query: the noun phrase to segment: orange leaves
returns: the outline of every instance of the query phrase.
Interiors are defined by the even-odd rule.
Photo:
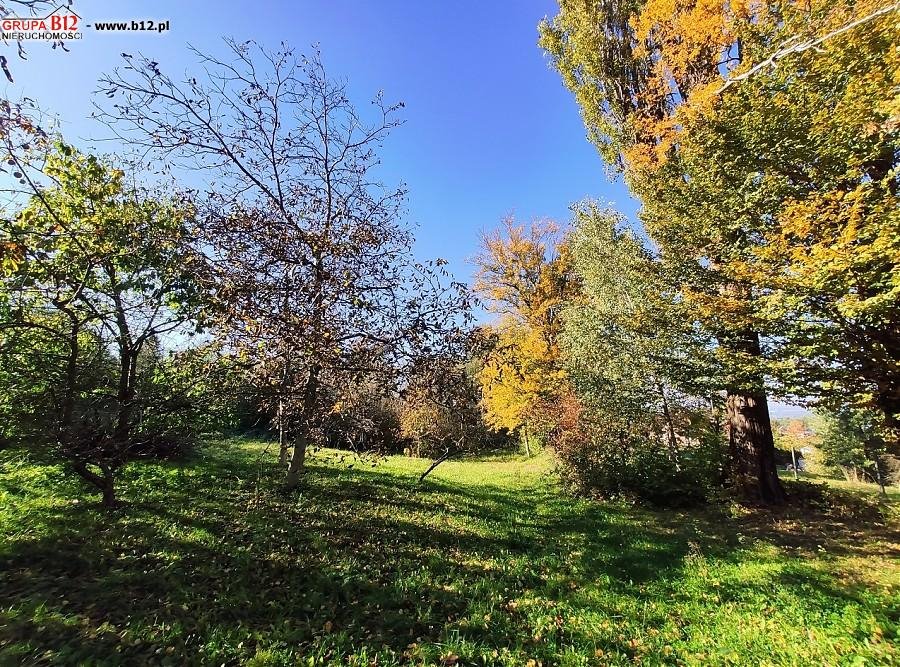
[[[670,76],[671,82],[659,85],[660,92],[665,88],[674,88],[674,92],[684,92],[696,83],[696,78],[715,75],[722,51],[732,43],[733,38],[730,32],[724,4],[719,0],[648,0],[632,21],[639,44],[638,52],[653,57],[658,55],[658,62],[664,64],[655,73],[657,77]]]
[[[23,245],[14,241],[5,241],[0,244],[0,274],[8,275],[14,273],[24,260],[25,254],[25,249]]]
[[[545,267],[554,261],[559,229],[554,222],[545,220],[535,221],[527,228],[519,224],[510,216],[503,220],[501,228],[481,236],[482,249],[475,259],[477,268],[474,289],[486,301],[493,312],[520,316],[524,318],[540,317],[540,308],[545,307],[552,294],[554,286],[546,274]]]
[[[631,146],[624,147],[623,157],[630,168],[638,170],[651,169],[657,164],[664,163],[676,143],[682,124],[680,117],[684,107],[699,103],[702,108],[711,99],[712,83],[720,81],[720,66],[735,42],[726,5],[719,0],[648,0],[631,19],[635,42],[635,54],[650,64],[635,97],[641,102],[631,124],[635,135]]]
[[[804,199],[787,202],[779,217],[779,224],[768,233],[768,243],[756,250],[755,280],[763,280],[789,291],[819,292],[834,295],[836,309],[845,317],[856,317],[869,310],[878,311],[891,308],[900,298],[900,215],[887,199],[879,198],[868,183],[849,191],[827,191],[811,194]]]

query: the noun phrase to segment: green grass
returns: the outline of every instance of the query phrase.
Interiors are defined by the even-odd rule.
[[[832,510],[665,512],[572,499],[556,489],[546,458],[447,462],[419,487],[414,478],[429,462],[394,456],[375,465],[326,452],[315,455],[302,493],[288,497],[277,492],[279,476],[271,451],[259,444],[234,442],[211,446],[187,465],[138,464],[127,468],[121,486],[126,505],[109,515],[58,469],[7,451],[0,457],[0,664],[211,665],[572,665],[641,664],[853,665],[897,663],[900,577],[896,533],[872,510],[863,526]]]
[[[881,489],[877,484],[866,482],[856,482],[843,479],[839,479],[820,474],[804,472],[799,472],[799,479],[816,483],[821,483],[837,489],[847,491],[857,495],[868,496],[881,495]],[[885,494],[891,502],[900,502],[900,486],[888,484],[885,488]],[[783,480],[794,480],[793,472],[783,471],[779,473]]]

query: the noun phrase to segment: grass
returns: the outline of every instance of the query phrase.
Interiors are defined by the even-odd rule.
[[[821,474],[804,472],[798,474],[800,480],[823,484],[858,495],[867,496],[873,496],[881,494],[881,488],[874,483],[831,478]],[[894,485],[887,485],[884,490],[888,500],[895,503],[900,501],[900,486]],[[794,480],[794,472],[784,471],[779,473],[783,480]]]
[[[127,505],[109,515],[101,510],[57,467],[11,452],[0,452],[0,664],[173,665],[523,665],[856,665],[897,664],[900,576],[896,528],[868,501],[851,522],[840,504],[824,509],[795,508],[776,513],[740,509],[666,512],[573,499],[556,489],[545,458],[447,462],[419,487],[414,478],[429,462],[394,456],[374,465],[326,452],[315,455],[302,493],[286,497],[277,491],[279,475],[272,452],[259,443],[230,442],[211,446],[187,465],[141,464],[128,467],[121,486]]]

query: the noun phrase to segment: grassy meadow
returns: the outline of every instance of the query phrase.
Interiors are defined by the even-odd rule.
[[[5,665],[539,665],[897,665],[900,605],[900,541],[891,508],[875,496],[843,492],[774,513],[735,508],[656,512],[625,504],[574,499],[557,488],[548,458],[497,457],[444,463],[420,486],[415,481],[429,461],[403,457],[363,461],[332,450],[315,453],[301,493],[281,495],[275,448],[259,442],[232,441],[207,445],[201,455],[183,465],[152,463],[130,465],[122,479],[123,507],[108,514],[59,468],[11,451],[0,452],[0,664]]]

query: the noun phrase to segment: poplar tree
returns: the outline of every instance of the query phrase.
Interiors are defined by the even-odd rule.
[[[604,158],[619,171],[642,202],[641,219],[702,325],[716,337],[726,393],[726,415],[736,484],[765,502],[780,503],[785,499],[776,472],[766,393],[800,391],[822,396],[848,385],[861,399],[883,405],[886,425],[896,411],[896,323],[890,307],[896,295],[896,217],[893,194],[896,182],[896,103],[883,60],[896,58],[895,34],[882,4],[815,3],[807,8],[791,3],[745,4],[648,1],[560,2],[560,15],[541,24],[541,42],[579,103],[588,131]],[[872,352],[887,374],[866,367],[860,357]],[[861,342],[861,332],[877,320],[871,344]],[[814,216],[825,216],[825,224],[813,224]]]

